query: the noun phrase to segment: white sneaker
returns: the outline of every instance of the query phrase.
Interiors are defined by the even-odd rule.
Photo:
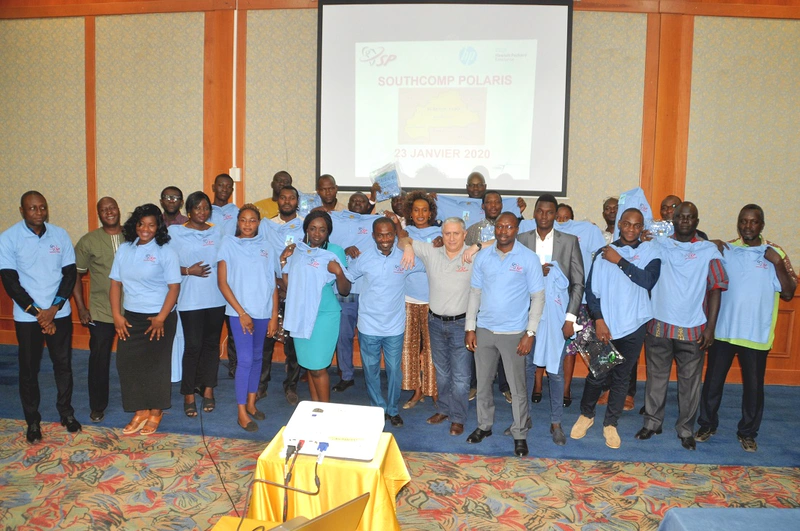
[[[594,423],[594,419],[581,415],[576,422],[572,428],[570,435],[571,438],[575,439],[579,439],[583,438],[586,434],[588,430]]]
[[[607,446],[613,449],[620,449],[621,441],[615,426],[604,426],[603,433]]]

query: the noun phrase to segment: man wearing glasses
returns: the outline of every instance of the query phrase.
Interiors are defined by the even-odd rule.
[[[180,213],[184,203],[182,191],[175,186],[168,186],[161,191],[160,202],[163,212],[163,217],[164,221],[167,226],[179,224],[182,224],[188,221],[188,217]]]

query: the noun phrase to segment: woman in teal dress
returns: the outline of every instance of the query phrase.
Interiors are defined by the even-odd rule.
[[[332,288],[335,281],[339,295],[348,296],[351,284],[342,265],[346,263],[346,256],[342,248],[328,241],[332,228],[332,220],[326,211],[312,211],[305,219],[303,225],[305,236],[299,252],[297,245],[288,245],[279,258],[284,272],[282,280],[287,292],[286,312],[284,326],[293,336],[299,364],[309,371],[309,387],[312,400],[322,402],[330,402],[330,385],[327,369],[331,364],[338,337],[341,314],[341,307]],[[320,283],[322,286],[315,320],[302,313],[316,304]],[[336,277],[329,281],[321,280],[329,277]],[[324,267],[320,267],[324,261],[328,263]],[[339,260],[334,260],[330,252]]]

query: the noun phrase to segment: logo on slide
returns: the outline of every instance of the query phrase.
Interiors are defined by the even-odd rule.
[[[466,66],[469,66],[475,63],[478,55],[476,50],[470,46],[466,46],[461,49],[459,53],[459,59],[462,64]]]
[[[366,46],[362,48],[360,61],[371,65],[372,66],[386,66],[397,58],[397,56],[393,54],[387,53],[383,47],[372,47]]]

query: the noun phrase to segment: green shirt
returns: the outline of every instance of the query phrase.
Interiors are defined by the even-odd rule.
[[[76,266],[79,273],[90,273],[90,291],[88,305],[92,315],[92,319],[101,322],[114,323],[109,299],[110,281],[109,276],[116,251],[123,240],[122,234],[112,236],[106,233],[102,227],[88,233],[81,238],[75,248]]]

